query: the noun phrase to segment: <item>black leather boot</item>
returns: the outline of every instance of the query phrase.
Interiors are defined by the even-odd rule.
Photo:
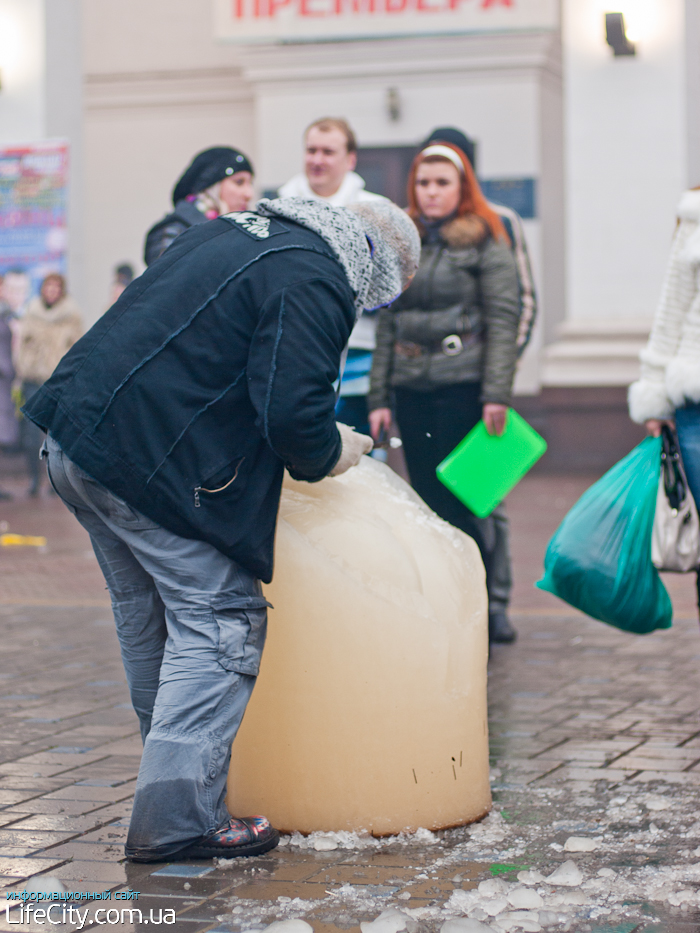
[[[511,643],[515,641],[517,637],[517,633],[510,623],[505,608],[490,610],[488,627],[489,631],[489,643]]]

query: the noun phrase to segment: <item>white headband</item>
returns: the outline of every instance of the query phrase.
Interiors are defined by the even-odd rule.
[[[459,171],[463,176],[465,172],[463,164],[456,152],[447,146],[437,144],[429,146],[420,153],[421,158],[429,156],[440,156],[447,159],[458,168]]]

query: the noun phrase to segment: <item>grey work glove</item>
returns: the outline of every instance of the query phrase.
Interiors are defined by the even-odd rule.
[[[340,422],[336,422],[341,439],[342,447],[339,459],[329,475],[337,476],[345,472],[351,467],[357,465],[364,454],[370,453],[374,445],[372,438],[366,435],[357,432],[351,427]]]

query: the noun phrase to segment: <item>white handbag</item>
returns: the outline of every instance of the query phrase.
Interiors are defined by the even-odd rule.
[[[688,485],[675,432],[665,425],[662,431],[661,473],[658,490],[655,517],[652,535],[652,562],[658,570],[685,573],[698,569],[700,562],[700,522],[697,509]]]

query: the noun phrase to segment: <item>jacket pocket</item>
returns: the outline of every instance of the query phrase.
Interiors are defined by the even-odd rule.
[[[266,636],[267,620],[267,609],[243,609],[215,610],[215,618],[219,629],[218,662],[225,670],[257,677]]]
[[[194,503],[196,508],[201,508],[201,497],[214,498],[229,491],[233,491],[237,480],[242,479],[242,468],[246,458],[241,456],[240,458],[206,479],[201,484],[194,487]]]

